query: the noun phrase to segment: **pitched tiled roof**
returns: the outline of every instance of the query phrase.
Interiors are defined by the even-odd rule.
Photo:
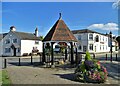
[[[56,20],[58,21],[56,22],[48,33],[43,40],[44,41],[77,41],[77,39],[75,38],[73,34],[69,29],[62,19],[58,19],[60,20]]]
[[[20,32],[12,31],[13,33],[17,35],[20,39],[25,40],[40,40],[40,38],[35,36],[34,34],[30,33]]]
[[[34,34],[30,33],[20,32],[12,31],[10,31],[21,39],[24,40],[40,40],[40,38],[35,36]],[[0,34],[0,40],[1,40],[9,33],[2,33],[4,34]]]
[[[72,32],[73,34],[86,33],[97,33],[103,35],[107,36],[105,35],[107,34],[103,34],[92,30],[87,29],[83,29],[81,30],[73,30]]]

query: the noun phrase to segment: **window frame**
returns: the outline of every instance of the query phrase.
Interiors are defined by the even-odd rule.
[[[5,42],[5,44],[10,44],[10,39],[6,39]]]
[[[93,34],[91,32],[89,35],[89,40],[93,40]]]
[[[35,41],[35,44],[39,45],[39,41]]]
[[[13,43],[17,43],[19,41],[16,39],[17,38],[13,39]],[[15,40],[16,40],[16,41],[15,42]]]
[[[93,50],[93,44],[89,44],[89,50]]]
[[[5,48],[5,53],[11,53],[11,48]]]

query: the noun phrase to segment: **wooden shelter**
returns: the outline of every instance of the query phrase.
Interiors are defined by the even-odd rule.
[[[43,61],[44,63],[46,58],[45,57],[45,52],[44,47],[45,49],[45,43],[50,43],[51,47],[51,51],[52,65],[53,65],[54,60],[53,45],[54,43],[58,42],[62,43],[60,42],[70,43],[71,47],[71,64],[73,64],[73,52],[74,54],[73,48],[74,44],[78,41],[77,40],[73,34],[63,20],[62,19],[61,14],[60,12],[60,17],[59,18],[48,33],[43,40]]]

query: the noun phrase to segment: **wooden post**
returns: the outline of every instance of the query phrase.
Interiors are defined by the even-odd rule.
[[[67,60],[67,47],[65,50],[65,60]]]
[[[106,55],[106,62],[107,60],[107,53]]]
[[[74,43],[70,42],[71,46],[71,64],[74,64],[73,59],[74,55],[73,57],[73,44]]]
[[[7,68],[7,59],[5,57],[4,62],[4,68]]]
[[[78,57],[77,46],[76,49],[76,64],[78,64]]]
[[[19,65],[18,63],[19,67],[21,65],[20,62],[20,57],[19,60]]]
[[[117,53],[116,55],[116,62],[117,60]]]
[[[51,41],[51,59],[52,57],[51,61],[52,61],[51,65],[55,64],[54,63],[54,59],[53,50],[53,43]]]
[[[46,62],[45,51],[45,43],[43,43],[43,49],[42,60],[43,63]]]
[[[31,65],[33,65],[33,59],[31,54]]]

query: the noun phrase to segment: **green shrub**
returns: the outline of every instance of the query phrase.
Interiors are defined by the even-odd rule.
[[[87,51],[86,53],[85,60],[92,60],[89,52]]]

